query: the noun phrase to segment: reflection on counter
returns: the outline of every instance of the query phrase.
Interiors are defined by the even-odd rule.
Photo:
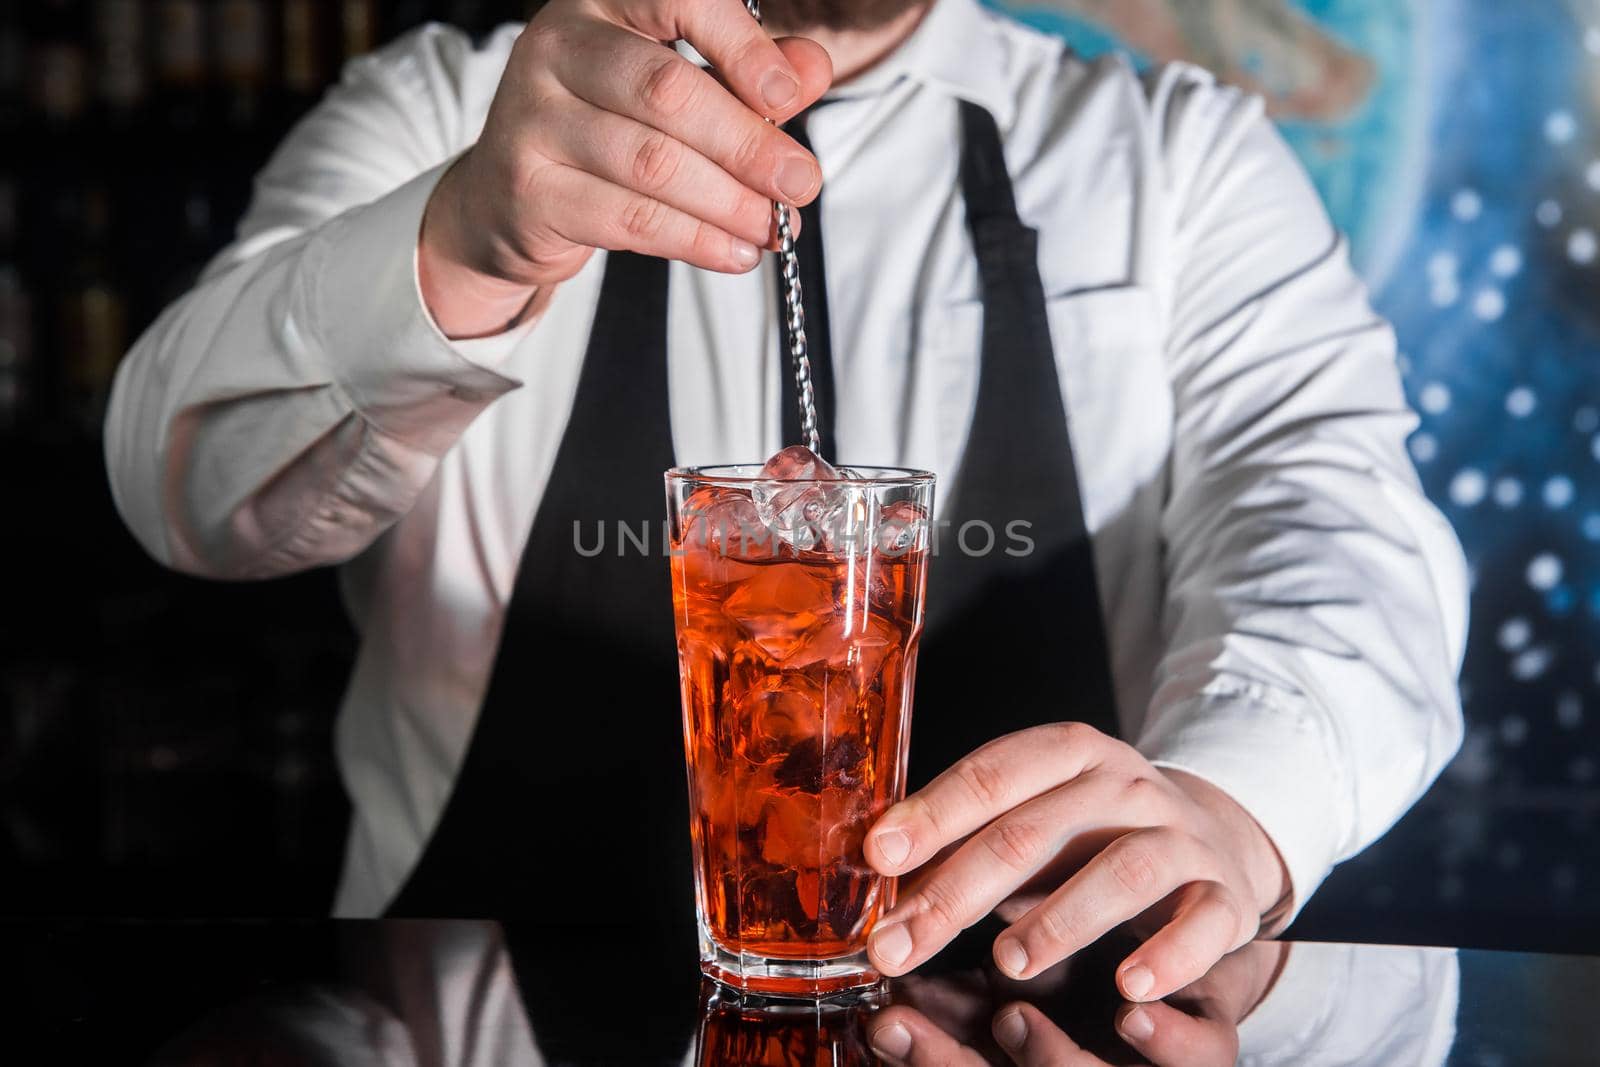
[[[1160,1003],[1136,1006],[1119,999],[1112,981],[1117,951],[1094,949],[1028,983],[1016,983],[985,967],[909,976],[876,993],[816,1003],[744,996],[706,981],[699,986],[698,1013],[681,980],[690,967],[672,966],[672,981],[623,989],[583,982],[566,966],[553,976],[569,991],[557,1006],[534,999],[552,984],[551,964],[561,955],[546,933],[466,921],[357,923],[340,930],[337,968],[327,979],[290,985],[213,1011],[165,1047],[153,1062],[168,1067],[254,1062],[287,1065],[415,1064],[448,1067],[632,1063],[678,1067],[851,1067],[882,1062],[873,1052],[892,1029],[912,1037],[919,1061],[955,1064],[1153,1064],[1164,1067],[1367,1065],[1441,1067],[1454,1046],[1460,974],[1454,950],[1260,942],[1228,956],[1201,981]],[[1009,1051],[996,1042],[997,1021],[1018,1014],[1028,1027],[1026,1043]],[[1143,1011],[1155,1030],[1135,1048],[1119,1034],[1127,1015]]]
[[[815,1001],[787,1000],[750,996],[707,979],[702,983],[699,1026],[693,1063],[698,1067],[864,1067],[880,1062],[868,1045],[868,1021],[882,1005],[883,993],[847,995]]]

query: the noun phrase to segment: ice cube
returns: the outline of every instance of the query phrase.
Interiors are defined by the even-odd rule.
[[[762,842],[762,859],[769,863],[788,867],[816,869],[820,864],[822,838],[818,796],[803,791],[768,796]]]
[[[739,623],[761,649],[775,659],[782,661],[799,647],[807,632],[834,613],[832,584],[810,573],[809,569],[791,564],[750,568],[757,572],[739,585],[722,607],[725,614]]]
[[[836,615],[825,619],[802,637],[786,658],[785,666],[793,669],[825,662],[834,671],[854,671],[856,678],[870,681],[890,649],[898,645],[899,633],[892,623],[877,615],[857,616],[847,621],[855,627],[855,632],[845,633],[846,621]]]
[[[821,790],[818,800],[821,823],[824,827],[822,847],[824,857],[835,862],[841,861],[849,865],[861,865],[863,861],[863,844],[866,831],[872,821],[872,806],[870,796],[858,788],[839,788],[830,786]]]
[[[825,829],[821,852],[824,880],[819,919],[830,927],[836,937],[853,937],[878,880],[866,863],[863,853],[865,833],[874,820],[870,793],[857,789],[840,789],[829,786],[819,796],[820,820]]]
[[[826,695],[829,723],[841,723],[840,729],[850,729],[861,733],[865,736],[875,736],[882,728],[884,713],[884,698],[877,689],[878,679],[869,679],[864,683],[851,679],[847,674],[829,677]],[[900,655],[897,649],[892,655]]]
[[[773,676],[738,698],[736,709],[740,722],[749,724],[745,750],[746,758],[756,762],[785,757],[803,742],[820,734],[822,723],[822,692],[816,684],[803,676]]]
[[[702,758],[696,767],[693,779],[696,805],[701,813],[711,826],[722,828],[730,827],[734,820],[735,788],[733,780],[718,762]]]
[[[680,511],[681,527],[679,544],[692,555],[708,553],[738,560],[757,560],[770,558],[780,543],[763,521],[752,497],[744,490],[721,487],[706,487],[695,492],[684,503]]]
[[[812,481],[837,480],[842,477],[834,467],[803,445],[795,445],[784,448],[769,458],[762,468],[760,478],[787,481]]]
[[[789,446],[767,461],[751,491],[760,519],[780,540],[801,550],[848,551],[861,542],[864,522],[864,493],[851,481],[851,472],[835,468],[803,446]]]
[[[875,546],[879,554],[894,559],[927,547],[930,533],[929,517],[924,509],[909,500],[900,500],[888,504],[881,509],[874,531]]]

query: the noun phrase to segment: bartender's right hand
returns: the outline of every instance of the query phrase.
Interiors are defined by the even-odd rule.
[[[576,274],[596,248],[646,253],[732,274],[751,270],[773,240],[772,199],[800,206],[816,197],[822,177],[814,157],[765,119],[784,122],[818,98],[832,82],[831,61],[819,44],[799,37],[772,41],[738,0],[551,0],[516,42],[479,140],[441,179],[427,207],[419,247],[419,273],[424,299],[441,328],[453,338],[498,333],[518,319],[538,293]],[[668,43],[682,38],[714,66],[715,75],[682,58]]]

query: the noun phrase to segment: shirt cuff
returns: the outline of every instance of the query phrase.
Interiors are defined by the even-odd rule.
[[[311,322],[330,364],[332,376],[359,414],[381,431],[435,456],[443,454],[487,404],[522,384],[498,371],[534,324],[530,321],[505,334],[469,342],[452,342],[443,335],[424,306],[416,271],[417,246],[425,207],[448,162],[424,173],[374,202],[352,210],[327,224],[315,238],[313,269],[309,271]]]
[[[1136,748],[1156,766],[1187,772],[1224,791],[1257,821],[1282,857],[1289,876],[1291,901],[1281,926],[1292,920],[1328,874],[1338,857],[1343,807],[1336,760],[1321,717],[1309,705],[1247,685],[1205,691],[1152,712]]]

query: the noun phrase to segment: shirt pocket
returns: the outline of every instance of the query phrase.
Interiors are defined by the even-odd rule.
[[[1174,403],[1164,350],[1166,332],[1160,303],[1150,290],[1137,287],[1112,287],[1058,295],[1046,298],[1046,309],[1089,529],[1100,530],[1130,507],[1135,496],[1158,488],[1173,442]]]
[[[1099,526],[1097,520],[1126,506],[1130,494],[1159,476],[1172,441],[1173,403],[1163,350],[1164,329],[1159,303],[1150,290],[1137,287],[1115,287],[1058,294],[1045,299],[1053,351],[1091,529]],[[915,350],[919,374],[911,395],[913,411],[932,411],[932,419],[912,417],[923,430],[911,433],[906,458],[948,477],[954,474],[966,445],[976,407],[984,308],[978,299],[938,303],[924,314]]]
[[[1129,380],[1138,378],[1167,390],[1161,341],[1163,334],[1159,304],[1150,290],[1133,287],[1115,287],[1068,293],[1046,297],[1046,310],[1059,376],[1065,393],[1070,397],[1104,397],[1118,393]]]

